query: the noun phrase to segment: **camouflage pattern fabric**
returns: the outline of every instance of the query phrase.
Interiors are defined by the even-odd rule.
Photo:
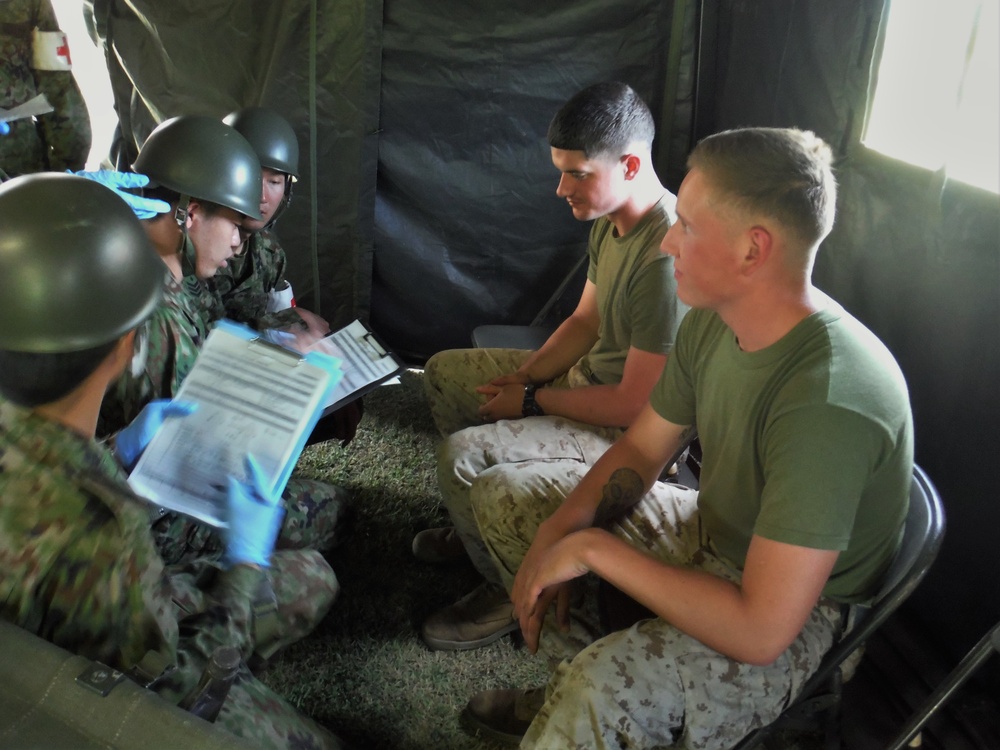
[[[349,499],[345,492],[336,486],[310,479],[291,477],[281,497],[286,511],[275,547],[280,550],[315,550],[327,552],[335,548],[342,540],[350,507]],[[178,513],[163,511],[153,522],[151,529],[155,544],[161,556],[167,564],[181,564],[195,558],[219,559],[224,551],[223,543],[217,532],[211,527]]]
[[[498,578],[479,538],[472,502],[479,482],[505,470],[505,463],[516,463],[523,481],[539,481],[561,500],[586,469],[623,433],[623,429],[602,427],[556,416],[517,418],[486,425],[477,411],[486,399],[474,389],[501,375],[515,372],[533,353],[521,350],[476,348],[438,352],[427,361],[424,372],[425,391],[436,427],[446,441],[438,453],[437,474],[443,502],[474,565],[489,582]],[[668,198],[665,194],[624,237],[615,238],[611,222],[605,217],[597,220],[590,231],[588,280],[596,287],[595,303],[600,320],[598,339],[588,352],[545,387],[579,388],[620,381],[630,347],[668,354],[682,311],[676,300],[670,260],[659,251],[659,244],[669,225]],[[595,375],[595,363],[603,363],[604,378]]]
[[[169,272],[165,271],[163,298],[155,311],[137,331],[132,363],[112,385],[102,404],[98,434],[103,437],[114,433],[131,423],[146,404],[155,399],[172,398],[193,366],[199,349],[208,334],[208,326],[200,310],[198,301]]]
[[[21,119],[10,123],[11,132],[0,139],[0,169],[9,176],[50,170],[59,171],[83,169],[89,154],[92,138],[89,116],[82,96],[71,71],[37,70],[33,67],[33,32],[36,27],[41,31],[55,31],[59,29],[50,0],[1,0],[0,5],[0,108],[9,109],[22,104],[43,93],[54,108],[53,112],[38,117]]]
[[[546,701],[523,740],[520,748],[669,747],[703,750],[725,750],[755,728],[772,721],[818,666],[840,629],[841,607],[824,599],[814,609],[798,638],[773,664],[763,667],[746,664],[719,654],[659,618],[644,619],[632,627],[595,640],[598,626],[586,610],[575,610],[569,632],[560,632],[551,613],[544,623],[539,649],[556,668],[547,688]],[[695,490],[659,482],[629,513],[608,525],[610,531],[630,544],[672,564],[698,569],[737,583],[741,573],[714,551],[709,540],[701,537]],[[516,464],[500,467],[480,483],[479,493],[473,497],[473,510],[507,591],[538,527],[562,501],[541,482],[526,481]]]
[[[248,235],[243,251],[229,260],[226,268],[221,269],[206,284],[221,301],[225,317],[250,326],[258,330],[286,328],[292,326],[304,327],[303,319],[291,309],[272,313],[267,312],[268,293],[284,285],[287,264],[284,250],[273,233],[267,230]]]
[[[554,497],[563,498],[623,432],[620,428],[596,426],[561,417],[547,416],[498,421],[484,425],[476,410],[483,399],[473,390],[476,386],[504,373],[513,372],[531,355],[530,351],[499,349],[444,350],[427,363],[424,381],[435,422],[446,439],[438,451],[437,477],[443,503],[474,566],[489,582],[500,583],[494,564],[480,537],[473,507],[478,485],[505,464],[516,464],[519,481],[541,486]],[[589,385],[590,381],[579,367],[575,367],[551,386],[576,387]]]
[[[484,423],[477,410],[486,399],[474,389],[501,375],[513,372],[524,363],[533,352],[525,350],[478,348],[447,350],[436,353],[426,362],[423,381],[432,416],[440,434],[445,437],[468,427],[479,426]],[[552,381],[546,387],[577,387],[594,384],[577,364],[565,374]]]
[[[196,685],[212,651],[219,645],[234,645],[246,659],[256,651],[268,652],[307,633],[327,611],[337,591],[323,586],[315,572],[326,564],[316,552],[278,552],[269,572],[240,566],[224,571],[216,563],[195,561],[183,570],[165,568],[150,539],[148,506],[130,492],[111,454],[97,443],[5,401],[0,401],[0,608],[1,617],[68,650],[126,672],[176,704]],[[341,744],[332,734],[301,714],[243,669],[218,722],[235,734],[267,748],[338,748]],[[256,642],[253,603],[262,582],[270,578],[278,603],[280,626],[271,642]]]
[[[203,280],[192,274],[184,276],[181,283],[186,296],[195,302],[195,306],[200,312],[207,326],[211,327],[214,323],[226,317],[224,306],[221,298],[213,289],[208,280]]]
[[[306,550],[276,550],[272,555],[268,578],[271,587],[268,596],[273,593],[278,615],[265,634],[254,631],[254,653],[267,659],[284,647],[300,640],[311,632],[328,611],[339,595],[340,586],[330,566],[319,551]],[[171,575],[171,593],[174,604],[180,612],[191,615],[206,611],[212,604],[211,596],[207,593],[225,573],[225,568],[217,559],[191,558],[182,565],[166,566]]]
[[[132,365],[112,385],[103,402],[98,429],[99,436],[107,437],[129,424],[147,403],[155,399],[172,398],[195,363],[198,352],[208,333],[209,325],[202,312],[203,294],[208,290],[191,274],[179,282],[170,273],[165,273],[164,297],[158,307],[137,333]],[[331,549],[344,531],[342,521],[348,509],[348,497],[338,487],[312,480],[292,478],[283,492],[287,514],[276,546],[285,549]],[[222,545],[211,529],[179,514],[167,513],[153,525],[153,535],[160,553],[168,563],[179,563],[197,556],[219,556]]]

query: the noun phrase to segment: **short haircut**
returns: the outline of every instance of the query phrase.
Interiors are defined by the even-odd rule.
[[[786,128],[746,128],[725,131],[708,137],[698,143],[689,156],[688,167],[703,172],[714,191],[718,191],[717,199],[737,209],[774,218],[808,248],[817,245],[830,231],[833,225],[836,207],[837,185],[832,169],[832,154],[828,145],[811,131]]]
[[[67,395],[84,382],[113,351],[119,340],[115,339],[107,343],[85,350],[62,353],[41,353],[0,350],[0,394],[16,404],[29,408],[54,402]]]
[[[547,137],[550,146],[557,149],[582,151],[588,159],[600,155],[608,155],[614,158],[624,155],[632,144],[640,143],[648,149],[652,147],[655,131],[655,122],[647,105],[629,85],[619,82],[602,82],[588,87],[577,93],[559,110],[549,125]]]

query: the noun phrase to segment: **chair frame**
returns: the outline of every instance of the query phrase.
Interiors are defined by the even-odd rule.
[[[902,750],[911,745],[912,741],[918,738],[924,726],[991,656],[1000,652],[1000,622],[998,622],[966,655],[947,677],[925,700],[897,736],[885,750]]]
[[[826,713],[824,746],[828,750],[836,750],[840,745],[839,724],[843,676],[842,667],[849,656],[864,645],[867,640],[909,596],[922,580],[936,558],[944,535],[945,523],[943,504],[936,488],[922,469],[914,464],[910,495],[910,505],[907,515],[901,548],[889,568],[884,583],[872,602],[859,612],[854,626],[824,657],[820,666],[806,683],[799,695],[774,722],[756,730],[735,746],[734,750],[748,750],[761,747],[777,730],[798,724],[805,718],[812,718],[818,713]]]
[[[486,324],[476,327],[471,334],[472,343],[475,348],[506,348],[536,350],[543,344],[559,325],[547,321],[552,309],[560,300],[570,285],[586,267],[589,262],[589,254],[584,252],[569,271],[529,325]]]

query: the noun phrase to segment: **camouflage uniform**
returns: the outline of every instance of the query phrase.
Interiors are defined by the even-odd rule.
[[[443,502],[473,564],[486,580],[496,584],[502,583],[497,570],[480,536],[473,510],[480,492],[480,481],[488,482],[491,475],[502,475],[507,465],[517,465],[519,481],[532,483],[564,497],[580,480],[586,472],[623,432],[621,428],[596,426],[560,417],[532,417],[499,421],[461,430],[447,437],[438,452],[437,477]],[[534,352],[502,349],[478,349],[452,351],[448,360],[452,385],[460,372],[465,386],[453,389],[452,406],[464,400],[469,411],[479,407],[475,386],[516,369]],[[553,382],[546,387],[579,387],[593,384],[578,365]],[[461,368],[453,366],[457,358],[464,358]]]
[[[753,729],[771,721],[796,696],[841,632],[847,606],[865,602],[879,585],[900,541],[912,471],[912,420],[905,381],[891,355],[872,333],[831,301],[763,350],[744,352],[729,327],[713,310],[692,310],[685,318],[669,363],[650,396],[649,405],[660,418],[675,425],[697,425],[704,456],[698,492],[659,482],[635,505],[605,527],[631,547],[677,567],[699,571],[739,585],[755,536],[783,544],[837,552],[836,561],[802,630],[772,665],[752,665],[724,656],[656,616],[590,644],[592,629],[576,621],[565,634],[546,621],[541,644],[548,656],[567,659],[550,679],[546,703],[530,727],[521,747],[668,746],[699,750],[725,750]],[[542,521],[554,512],[561,500],[513,464],[480,482],[472,511],[508,591]]]
[[[293,328],[306,329],[309,324],[292,308],[267,312],[270,292],[285,286],[286,256],[276,237],[271,231],[263,230],[248,236],[242,252],[228,260],[228,264],[204,283],[203,307],[209,320],[213,322],[223,317],[240,322],[260,331],[269,329],[288,330]],[[333,439],[349,443],[363,414],[363,403],[360,398],[336,411],[321,418],[308,440],[308,445]]]
[[[207,286],[214,291],[221,301],[225,317],[248,325],[258,330],[287,328],[294,325],[303,326],[305,321],[291,309],[267,313],[268,294],[286,284],[286,255],[272,231],[264,230],[247,236],[244,251],[229,260],[227,267],[222,269],[207,282]]]
[[[503,374],[515,372],[533,352],[504,349],[447,350],[431,357],[425,368],[425,388],[436,425],[446,439],[438,454],[437,474],[443,502],[473,564],[488,581],[499,583],[498,575],[483,543],[472,511],[478,484],[511,463],[519,466],[519,474],[563,497],[624,431],[623,427],[603,427],[552,415],[500,421],[484,425],[477,411],[483,399],[474,389]],[[649,352],[668,353],[686,307],[676,299],[672,257],[660,252],[659,245],[668,228],[672,198],[666,195],[623,237],[615,236],[614,225],[605,217],[595,221],[590,238],[588,279],[596,285],[600,327],[598,342],[576,364],[545,387],[573,388],[619,382],[630,346]]]
[[[0,107],[7,109],[23,104],[41,93],[45,94],[54,111],[33,119],[27,118],[10,122],[11,132],[0,139],[0,170],[11,176],[50,170],[58,171],[83,169],[89,154],[92,136],[89,117],[83,98],[72,73],[67,70],[36,70],[33,64],[33,33],[36,28],[43,32],[58,31],[58,25],[50,0],[0,0]]]
[[[307,634],[327,612],[336,594],[329,566],[316,551],[275,552],[267,572],[240,565],[226,571],[212,561],[196,560],[183,569],[165,568],[149,535],[149,506],[131,493],[110,453],[94,441],[0,399],[0,611],[2,617],[70,651],[120,669],[173,703],[179,703],[195,686],[213,650],[222,644],[237,647],[245,660],[255,653],[265,656]],[[298,712],[243,667],[216,722],[241,737],[269,748],[338,748],[336,737]],[[255,604],[271,582],[278,616],[268,629],[267,618],[255,618]]]
[[[99,435],[108,436],[128,425],[151,400],[173,398],[196,361],[198,352],[208,335],[209,325],[202,310],[204,286],[191,274],[179,282],[167,271],[165,275],[163,299],[151,317],[139,328],[131,367],[112,384],[102,406]],[[346,509],[346,499],[338,488],[319,481],[292,477],[283,492],[286,514],[277,544],[278,549],[306,549],[329,550],[338,542],[344,528],[338,523]],[[164,560],[169,563],[178,563],[195,556],[219,554],[222,544],[211,529],[176,513],[167,513],[155,522],[153,534]],[[182,257],[193,255],[190,240],[186,239]]]
[[[840,631],[841,606],[825,598],[813,610],[800,634],[782,656],[765,668],[727,658],[657,617],[596,640],[600,626],[584,609],[574,609],[569,632],[560,632],[551,613],[544,621],[540,648],[556,669],[546,691],[546,701],[522,742],[521,748],[673,747],[722,750],[732,746],[752,729],[773,720],[814,671]],[[701,532],[696,491],[659,481],[627,515],[607,527],[614,535],[668,563],[701,570],[737,583],[741,576],[735,566],[717,553]],[[474,511],[508,592],[539,525],[556,510],[563,500],[515,463],[481,482]],[[595,737],[595,716],[602,734]]]
[[[164,291],[162,301],[153,314],[137,331],[132,364],[111,387],[101,408],[101,423],[99,434],[108,435],[130,424],[146,404],[155,399],[172,398],[193,366],[200,348],[208,335],[208,326],[197,301],[183,285],[165,270]]]

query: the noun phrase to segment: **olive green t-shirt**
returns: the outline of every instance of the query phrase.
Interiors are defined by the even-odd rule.
[[[696,310],[685,316],[673,354],[650,398],[654,409],[665,419],[679,425],[696,424],[703,453],[699,508],[703,524],[717,550],[742,568],[752,534],[798,546],[841,551],[823,595],[842,601],[860,601],[872,594],[898,545],[908,504],[913,448],[912,421],[905,380],[892,355],[870,331],[831,300],[826,308],[807,317],[775,344],[757,352],[742,352],[732,330],[712,311]]]
[[[596,220],[590,232],[588,279],[595,284],[600,318],[599,339],[579,363],[592,379],[599,384],[619,383],[622,379],[625,361],[630,347],[653,353],[670,353],[681,317],[688,308],[677,299],[672,258],[659,250],[660,244],[670,224],[670,207],[675,199],[668,193],[623,237],[616,236],[614,225],[605,217]]]

